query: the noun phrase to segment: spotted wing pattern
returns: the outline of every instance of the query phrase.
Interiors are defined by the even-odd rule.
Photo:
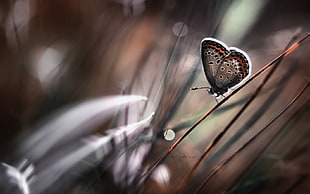
[[[216,82],[214,83],[220,88],[230,88],[236,85],[242,81],[243,79],[249,75],[249,61],[245,55],[237,50],[232,50],[231,48],[231,53],[227,56],[226,56],[221,64],[218,68],[215,78]]]
[[[207,79],[212,87],[216,87],[215,84],[215,79],[214,79],[217,73],[218,69],[218,68],[221,64],[224,58],[229,54],[229,50],[228,50],[226,45],[217,41],[211,38],[207,38],[202,41],[201,53],[204,70],[204,71],[206,75]]]
[[[215,39],[211,38],[204,38],[201,44],[201,53],[204,71],[209,82],[211,86],[210,93],[218,96],[223,94],[227,92],[229,88],[234,87],[250,74],[251,63],[249,58],[245,52],[237,48],[233,47],[228,48],[225,44]]]

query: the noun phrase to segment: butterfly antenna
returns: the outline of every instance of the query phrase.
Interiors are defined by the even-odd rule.
[[[210,90],[212,88],[208,87],[192,87],[191,90],[197,90],[202,89],[206,89]]]

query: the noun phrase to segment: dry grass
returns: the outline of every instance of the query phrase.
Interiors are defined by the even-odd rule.
[[[158,1],[52,0],[3,0],[0,4],[0,146],[0,161],[9,164],[24,173],[33,167],[34,171],[26,175],[30,190],[35,193],[174,193],[224,193],[309,193],[309,187],[309,104],[309,38],[291,53],[278,60],[240,90],[231,91],[219,104],[205,90],[191,91],[192,86],[208,86],[199,56],[200,42],[204,37],[216,37],[231,46],[236,46],[247,52],[252,61],[254,74],[279,55],[286,47],[301,39],[309,29],[309,2],[305,0],[291,1],[267,0],[255,5],[245,1]],[[166,129],[173,129],[177,137],[172,141],[167,141],[162,137]],[[120,98],[125,95],[147,96],[147,101],[128,98]],[[206,118],[197,123],[209,110],[215,110]],[[106,104],[102,105],[92,99],[99,99]],[[1,190],[7,185],[0,185]]]

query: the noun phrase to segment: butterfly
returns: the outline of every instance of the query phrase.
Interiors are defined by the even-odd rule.
[[[210,95],[215,95],[216,97],[223,96],[230,89],[238,85],[246,78],[251,74],[251,63],[250,59],[247,54],[243,51],[235,47],[228,47],[222,42],[216,39],[212,38],[204,38],[201,43],[201,57],[205,74],[207,79],[211,86],[208,91]]]

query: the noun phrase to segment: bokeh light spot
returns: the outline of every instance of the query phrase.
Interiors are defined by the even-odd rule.
[[[175,23],[172,30],[174,35],[177,36],[182,37],[186,35],[187,35],[188,31],[188,28],[186,24],[182,22],[179,22]]]
[[[173,130],[169,129],[165,131],[164,134],[164,138],[168,141],[172,141],[175,137],[175,132]]]

